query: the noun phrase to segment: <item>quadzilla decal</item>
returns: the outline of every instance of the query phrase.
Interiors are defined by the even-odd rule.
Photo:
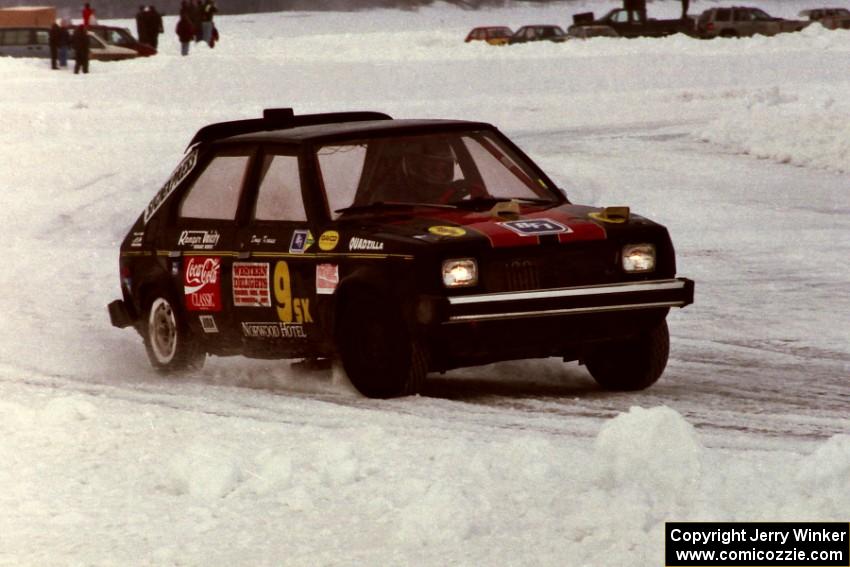
[[[194,149],[182,160],[166,183],[153,198],[145,210],[144,215],[144,223],[147,224],[151,217],[168,198],[182,181],[186,178],[196,165],[198,156],[198,150]]]
[[[311,245],[315,242],[311,232],[308,230],[299,229],[294,231],[290,242],[289,253],[301,254],[308,250]]]
[[[202,328],[205,333],[218,333],[219,331],[212,315],[200,315],[199,318]]]
[[[177,246],[189,246],[193,249],[198,250],[210,250],[216,247],[220,239],[220,233],[215,230],[183,230],[179,236]]]
[[[322,233],[319,239],[319,248],[323,251],[331,251],[335,249],[339,241],[340,237],[339,233],[333,230],[329,230]]]
[[[233,303],[235,307],[271,307],[271,298],[269,282],[269,264],[254,262],[234,262],[232,269]]]
[[[379,251],[384,249],[384,243],[372,240],[356,237],[352,237],[349,242],[348,248],[350,251],[357,250],[372,250]]]
[[[190,256],[186,260],[183,272],[185,306],[188,311],[203,311],[216,312],[221,311],[221,259],[216,257]]]
[[[570,233],[572,231],[569,227],[549,219],[529,219],[525,220],[518,220],[496,223],[522,236],[540,236],[554,234]]]
[[[339,276],[338,265],[334,264],[317,264],[316,269],[316,294],[332,295],[339,283]]]
[[[244,337],[252,338],[307,338],[303,324],[294,323],[274,322],[244,322],[241,324]]]
[[[133,247],[141,247],[143,243],[144,232],[133,232],[133,237],[130,246]]]

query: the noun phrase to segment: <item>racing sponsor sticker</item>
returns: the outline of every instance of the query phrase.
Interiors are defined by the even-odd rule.
[[[177,167],[169,179],[166,183],[153,198],[145,210],[144,215],[144,223],[147,224],[150,219],[160,206],[164,203],[177,187],[189,174],[194,168],[197,162],[198,152],[196,148],[186,156]]]
[[[215,230],[183,230],[178,238],[177,246],[187,246],[197,250],[209,250],[215,248],[220,239],[220,233]]]
[[[130,245],[132,247],[141,247],[143,243],[144,232],[133,232],[133,236]]]
[[[311,232],[308,230],[299,229],[294,231],[290,242],[289,253],[302,254],[315,242]]]
[[[216,312],[221,310],[221,259],[217,257],[191,256],[186,259],[183,274],[184,293],[186,309],[190,311],[205,311]]]
[[[430,233],[438,236],[453,237],[460,237],[466,235],[466,230],[462,228],[458,227],[448,226],[432,226],[427,229]]]
[[[324,251],[331,251],[335,249],[339,241],[340,237],[339,233],[333,230],[329,230],[322,233],[319,239],[319,248]]]
[[[339,283],[339,276],[338,265],[334,264],[317,264],[316,269],[316,293],[329,295],[334,293],[336,288]]]
[[[260,262],[234,262],[232,269],[233,303],[235,307],[271,307],[271,300],[269,282],[269,264]]]
[[[573,230],[566,226],[550,219],[538,219],[516,220],[496,223],[522,236],[540,236],[554,234],[570,233]]]
[[[382,242],[356,237],[350,239],[348,247],[350,251],[359,250],[370,250],[379,251],[384,249],[384,243]]]
[[[275,339],[282,338],[307,338],[303,324],[278,322],[243,322],[241,325],[244,336],[250,338],[271,338]]]
[[[205,333],[217,333],[219,332],[213,316],[211,315],[200,315],[199,318],[202,328]]]

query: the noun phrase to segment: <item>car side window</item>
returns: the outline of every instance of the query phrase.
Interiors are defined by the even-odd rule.
[[[363,176],[367,148],[366,144],[336,145],[323,146],[317,154],[321,174],[321,178],[330,210],[332,211],[352,205],[352,197],[356,192]]]
[[[234,220],[236,215],[249,161],[251,156],[246,152],[241,154],[220,154],[214,157],[193,183],[180,205],[178,215],[182,218],[194,218],[224,220]]]
[[[263,160],[258,195],[254,213],[254,219],[262,221],[306,221],[307,219],[301,192],[301,184],[299,172],[298,157],[286,155],[266,155]]]

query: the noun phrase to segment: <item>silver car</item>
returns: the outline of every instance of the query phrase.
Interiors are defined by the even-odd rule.
[[[800,31],[811,23],[807,21],[788,20],[771,16],[760,8],[735,6],[737,7],[712,8],[705,11],[698,17],[696,32],[698,36],[704,38],[727,37],[748,37],[756,35],[772,36],[781,33]]]

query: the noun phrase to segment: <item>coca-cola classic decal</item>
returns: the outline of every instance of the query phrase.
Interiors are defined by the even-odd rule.
[[[221,311],[221,259],[217,257],[191,256],[186,259],[183,276],[185,306],[188,311],[203,311],[214,312]]]

